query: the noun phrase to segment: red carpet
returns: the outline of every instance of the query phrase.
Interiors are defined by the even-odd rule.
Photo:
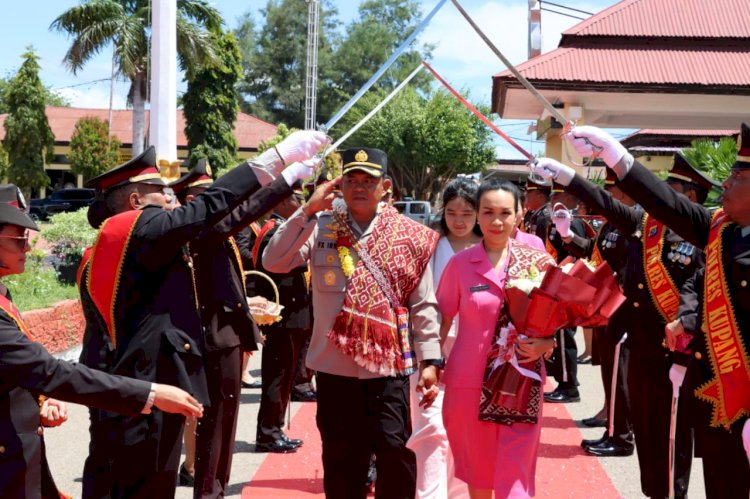
[[[585,455],[579,446],[582,436],[563,404],[545,404],[539,458],[537,466],[536,483],[537,497],[574,498],[586,497],[617,498],[619,494],[596,458]],[[291,430],[287,432],[292,438],[302,438],[305,442],[303,447],[293,454],[268,454],[266,458],[242,493],[242,499],[267,498],[293,498],[323,496],[321,445],[315,422],[316,403],[304,403],[293,419]]]

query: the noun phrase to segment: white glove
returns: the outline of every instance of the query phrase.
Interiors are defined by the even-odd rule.
[[[747,456],[749,464],[750,462],[750,417],[745,422],[743,427],[742,434],[743,443]]]
[[[551,179],[564,186],[568,186],[571,182],[575,175],[575,170],[553,159],[541,157],[530,163],[530,168],[532,172],[546,179]]]
[[[673,397],[679,396],[679,390],[683,383],[685,377],[686,371],[686,367],[682,365],[677,364],[673,364],[669,371],[669,378],[672,384],[673,392]]]
[[[313,176],[322,162],[322,158],[314,158],[303,161],[294,163],[290,165],[280,173],[290,187],[296,182]]]
[[[569,132],[565,134],[565,138],[581,156],[588,157],[593,157],[598,155],[610,168],[614,167],[624,155],[628,153],[624,146],[605,131],[596,127],[590,126],[575,127]],[[595,149],[595,146],[601,148],[601,152]]]
[[[276,146],[276,151],[281,155],[283,163],[288,164],[294,162],[303,161],[312,158],[328,140],[326,135],[322,132],[316,131],[306,130],[304,131],[298,131],[291,134]]]
[[[570,227],[572,218],[571,213],[567,210],[561,210],[554,211],[553,215],[552,220],[558,232],[562,238],[566,238],[570,236]]]

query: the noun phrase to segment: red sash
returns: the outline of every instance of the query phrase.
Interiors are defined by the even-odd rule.
[[[93,245],[85,249],[82,256],[82,259],[79,265],[76,276],[76,282],[79,289],[81,288],[81,281],[83,273],[90,259],[92,251]]]
[[[724,230],[735,225],[720,208],[714,215],[709,234],[709,238],[705,253],[706,259],[703,298],[703,329],[706,337],[714,378],[697,389],[695,393],[701,399],[712,404],[714,408],[710,426],[723,426],[727,428],[744,415],[750,415],[750,358],[742,339],[741,332],[729,295],[727,275],[722,258],[724,248],[722,238]]]
[[[663,319],[668,323],[675,319],[679,305],[679,292],[667,270],[662,260],[662,256],[666,226],[648,215],[644,214],[642,242],[644,247],[643,261],[644,265],[644,274],[647,286],[653,302]]]
[[[552,229],[549,229],[547,233],[547,237],[545,239],[545,248],[548,254],[550,254],[555,261],[557,262],[558,257],[558,253],[557,251],[551,243],[549,239],[549,231]]]
[[[20,313],[14,304],[6,297],[0,294],[0,309],[4,311],[4,312],[11,317],[18,327],[27,337],[31,341],[36,341],[35,339],[26,325],[23,320]]]
[[[119,286],[123,261],[130,241],[130,237],[137,221],[142,212],[138,210],[131,210],[111,217],[105,221],[100,230],[87,262],[90,262],[90,269],[86,283],[89,294],[94,304],[104,319],[113,346],[116,346],[117,334],[114,315],[115,303]]]
[[[599,243],[601,234],[603,227],[607,224],[602,224],[597,232],[593,242],[593,247],[590,259],[590,262],[597,268],[604,260],[603,256],[599,248]]]
[[[270,230],[275,226],[275,219],[269,218],[262,227],[256,233],[256,238],[252,250],[252,260],[254,268],[259,268],[257,263],[262,240],[266,233]]]

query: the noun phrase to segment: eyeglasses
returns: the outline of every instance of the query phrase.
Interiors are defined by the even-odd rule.
[[[26,248],[29,243],[29,232],[30,231],[26,230],[23,236],[16,236],[0,235],[0,238],[9,239],[14,240],[18,248],[18,249],[22,250]]]

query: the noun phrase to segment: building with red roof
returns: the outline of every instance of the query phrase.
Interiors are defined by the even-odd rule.
[[[53,162],[45,166],[52,181],[52,185],[71,183],[82,187],[82,179],[74,176],[70,171],[70,167],[66,156],[69,151],[69,144],[77,122],[84,117],[95,117],[107,122],[109,118],[109,109],[93,109],[47,106],[46,111],[47,118],[55,138],[55,158]],[[247,159],[257,154],[260,143],[276,135],[277,127],[270,123],[250,115],[239,112],[234,127],[234,132],[239,147],[238,154],[240,158]],[[132,110],[112,110],[111,134],[121,141],[120,157],[123,162],[131,158],[132,136]],[[179,159],[185,159],[188,153],[187,140],[184,132],[185,120],[183,111],[179,108],[176,112],[177,118],[177,154]],[[5,137],[4,121],[7,115],[0,113],[0,141]],[[146,134],[148,134],[149,110],[145,111]],[[39,196],[43,197],[45,193],[42,191]]]
[[[565,116],[601,127],[626,128],[737,129],[740,122],[747,119],[750,106],[750,2],[746,0],[623,0],[564,32],[558,48],[518,65],[517,69],[551,102],[562,109]],[[504,118],[544,120],[550,116],[508,70],[493,76],[492,110]],[[551,128],[540,123],[539,132]]]

